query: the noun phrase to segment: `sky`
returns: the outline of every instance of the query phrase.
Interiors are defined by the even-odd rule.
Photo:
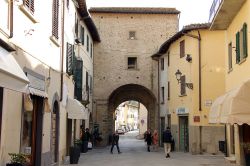
[[[173,7],[180,11],[181,12],[180,17],[180,24],[179,29],[182,29],[182,27],[189,24],[198,23],[207,23],[209,18],[209,11],[212,4],[213,0],[86,0],[88,8],[93,7],[169,7]]]

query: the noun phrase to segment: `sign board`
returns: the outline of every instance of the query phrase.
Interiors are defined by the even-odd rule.
[[[211,101],[213,100],[205,100],[205,107],[211,107],[213,102]]]
[[[200,122],[200,116],[195,116],[193,117],[194,121],[195,122]]]
[[[183,114],[188,114],[189,112],[189,110],[187,108],[183,107],[178,107],[176,110],[176,114],[180,115]]]

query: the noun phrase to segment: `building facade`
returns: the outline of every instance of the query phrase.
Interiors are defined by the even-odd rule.
[[[165,117],[167,120],[166,126],[170,127],[174,138],[176,149],[180,151],[189,152],[193,154],[207,153],[216,154],[219,152],[219,141],[224,141],[224,127],[220,125],[212,125],[208,123],[209,111],[213,100],[219,95],[225,91],[224,79],[224,48],[220,47],[225,39],[225,35],[223,31],[209,31],[209,24],[192,24],[187,26],[163,43],[159,50],[153,57],[155,59],[159,62],[159,70],[160,80],[159,78],[160,93],[162,101],[162,109],[167,110]]]
[[[246,149],[250,142],[249,127],[249,96],[248,98],[249,90],[249,63],[248,54],[250,46],[248,41],[249,33],[249,28],[250,20],[249,18],[250,0],[242,0],[235,2],[229,0],[227,1],[215,1],[211,7],[210,12],[211,30],[225,30],[225,42],[223,43],[223,47],[226,51],[224,55],[225,59],[224,61],[226,65],[225,72],[225,93],[221,94],[221,96],[217,98],[213,105],[213,109],[214,115],[211,119],[211,123],[223,123],[226,127],[226,134],[227,150],[226,152],[228,160],[236,162],[237,165],[250,165],[246,161],[249,151]]]
[[[78,48],[74,47],[76,36],[74,31],[76,18],[86,16],[87,11],[85,2],[84,0],[74,1],[62,1],[54,0],[41,2],[37,1],[1,1],[0,42],[0,75],[1,79],[0,84],[0,104],[0,165],[4,165],[9,161],[10,157],[7,153],[24,153],[30,156],[30,164],[38,166],[41,165],[59,165],[67,154],[68,147],[72,145],[73,140],[69,141],[69,138],[74,138],[74,133],[68,131],[73,128],[74,121],[69,125],[67,119],[86,119],[86,127],[88,127],[90,113],[92,109],[91,102],[91,94],[88,102],[84,108],[84,102],[80,103],[75,100],[75,84],[76,80],[75,67],[74,54]],[[84,58],[93,56],[93,45],[94,41],[99,41],[98,34],[90,17],[80,24],[86,27],[86,32],[84,37],[88,44],[83,48],[83,52],[79,51],[76,57],[82,56]],[[91,76],[93,72],[93,63],[89,57],[89,61],[85,60],[84,64]],[[77,108],[76,113],[80,117],[69,116],[73,114],[72,108]],[[77,136],[81,132],[74,131]],[[85,78],[81,77],[85,83]],[[44,11],[45,8],[50,10]]]
[[[102,137],[104,138],[103,145],[106,144],[108,136],[114,129],[114,121],[113,114],[116,108],[124,101],[133,100],[140,102],[147,107],[149,119],[147,128],[158,129],[159,127],[158,91],[157,80],[158,76],[156,71],[157,63],[150,58],[152,54],[160,45],[164,41],[174,34],[178,29],[178,17],[179,11],[172,8],[90,8],[90,12],[97,27],[102,39],[101,43],[95,45],[94,72],[94,109],[95,113],[94,121],[99,127],[103,134]]]

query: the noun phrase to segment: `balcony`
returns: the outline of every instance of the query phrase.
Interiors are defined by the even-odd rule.
[[[210,24],[211,22],[211,27],[209,27],[213,30],[226,30],[230,24],[241,8],[246,0],[214,0],[212,5],[210,9],[209,20]]]

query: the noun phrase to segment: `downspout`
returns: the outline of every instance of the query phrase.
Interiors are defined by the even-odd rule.
[[[12,38],[13,36],[13,9],[14,11],[13,6],[13,2],[14,4],[13,0],[11,0],[10,3],[10,33],[9,38]]]
[[[65,4],[64,0],[62,2],[62,9],[61,24],[62,22],[61,26],[62,24],[61,33],[61,39],[62,37],[61,44],[61,79],[60,86],[61,84],[60,89],[60,101],[64,100],[63,99],[63,73],[64,57],[64,23],[65,11],[65,7],[63,6],[65,6],[64,2]]]

